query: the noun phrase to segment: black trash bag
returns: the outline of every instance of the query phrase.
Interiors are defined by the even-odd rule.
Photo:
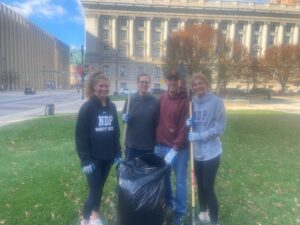
[[[168,168],[163,159],[153,154],[147,154],[129,161],[121,162],[117,170],[118,180],[118,210],[119,218],[118,225],[162,225],[164,220],[166,184],[166,179]]]

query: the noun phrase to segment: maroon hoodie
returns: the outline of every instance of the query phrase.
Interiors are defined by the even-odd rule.
[[[158,144],[165,145],[176,150],[179,150],[187,147],[187,132],[188,130],[185,124],[186,120],[188,117],[188,113],[189,105],[187,96],[186,92],[182,92],[172,97],[167,91],[161,95],[160,100],[160,116],[158,124],[156,131],[156,140]]]

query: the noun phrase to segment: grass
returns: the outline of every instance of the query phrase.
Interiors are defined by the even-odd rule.
[[[216,185],[220,206],[220,225],[265,225],[278,224],[293,225],[300,224],[300,156],[299,151],[300,115],[296,115],[261,111],[231,111],[228,116],[228,126],[222,139],[224,151]],[[78,223],[81,212],[82,204],[87,193],[86,182],[82,174],[74,147],[74,136],[75,116],[55,116],[51,117],[44,117],[7,126],[0,128],[0,224],[11,225],[51,224],[56,225],[74,225]],[[104,192],[104,197],[102,205],[102,213],[108,225],[116,225],[116,191],[115,171],[113,167]],[[188,214],[186,225],[191,225]]]

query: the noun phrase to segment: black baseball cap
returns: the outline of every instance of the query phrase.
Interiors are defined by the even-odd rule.
[[[176,69],[175,68],[171,68],[166,77],[167,80],[178,80],[180,79],[180,75]]]

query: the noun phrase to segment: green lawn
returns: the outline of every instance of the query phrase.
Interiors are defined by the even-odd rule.
[[[300,224],[300,137],[300,115],[296,115],[262,111],[230,111],[228,117],[228,127],[222,139],[224,152],[217,182],[217,190],[220,206],[220,225],[268,225],[275,224],[293,225]],[[40,118],[11,125],[0,128],[0,224],[11,225],[40,225],[44,224],[63,225],[73,225],[78,224],[82,204],[87,193],[86,183],[81,171],[78,159],[74,149],[74,134],[75,116],[56,116]],[[103,201],[102,213],[108,225],[115,225],[116,211],[116,189],[115,172],[114,167],[106,186]],[[189,218],[186,218],[186,225],[190,225]]]

